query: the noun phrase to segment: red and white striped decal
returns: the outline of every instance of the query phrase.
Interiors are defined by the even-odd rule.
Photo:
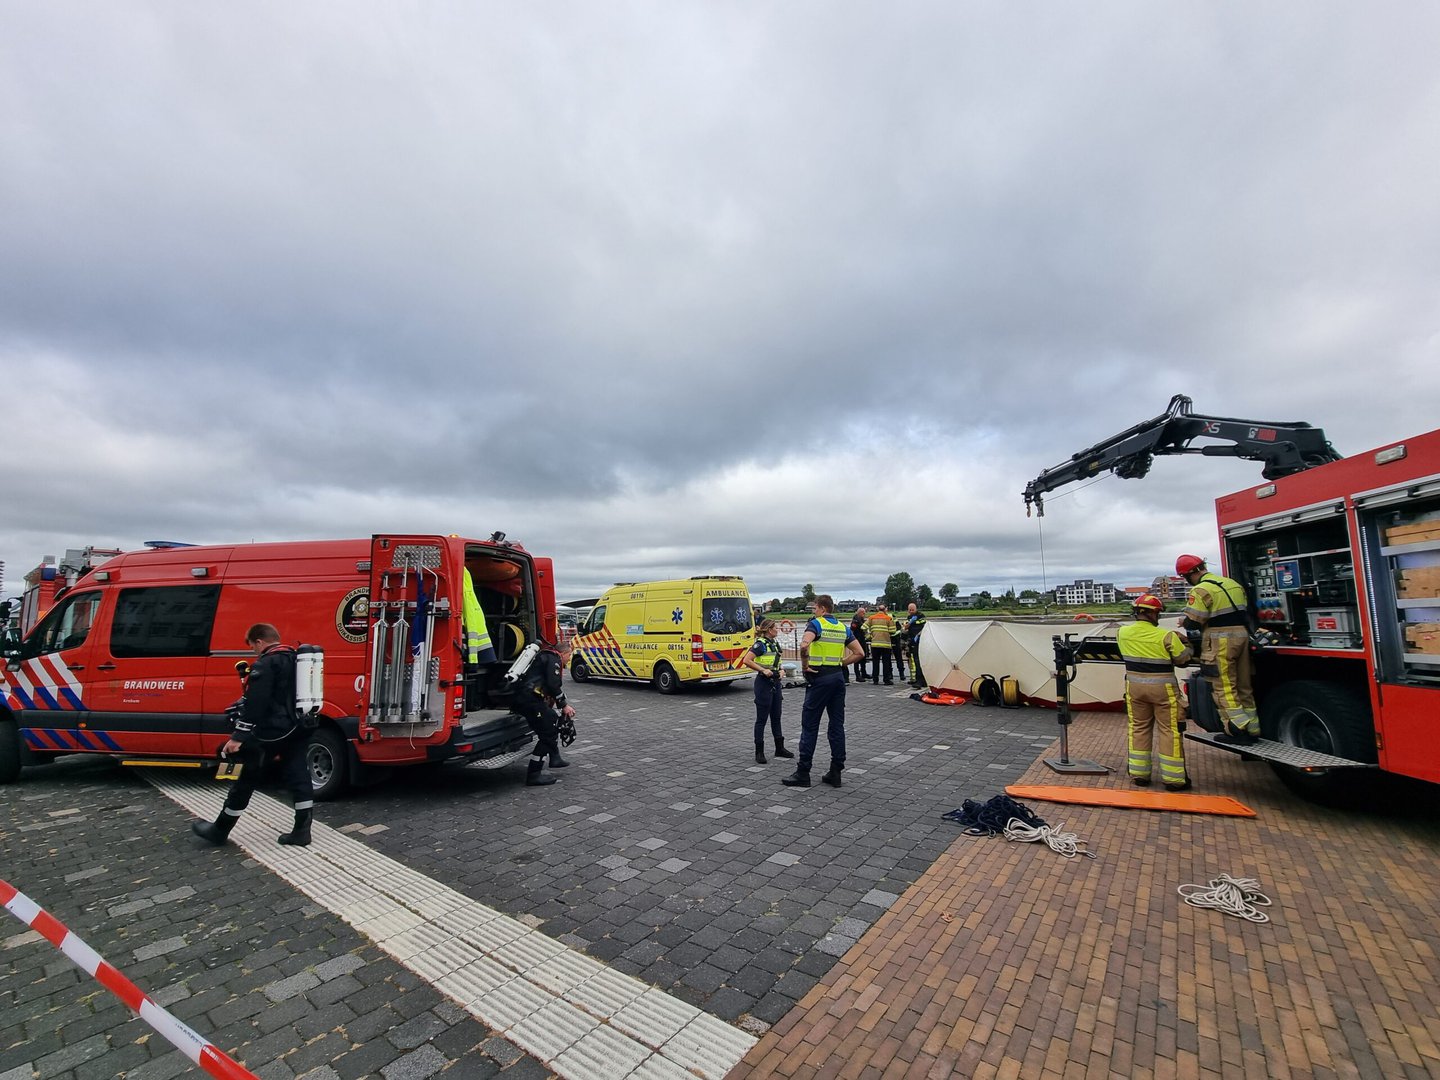
[[[253,1074],[149,998],[144,993],[75,934],[24,894],[0,878],[0,902],[23,924],[39,933],[69,959],[113,994],[207,1073],[221,1080],[258,1080]]]

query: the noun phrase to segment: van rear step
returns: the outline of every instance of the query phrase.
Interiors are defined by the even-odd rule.
[[[1379,765],[1339,757],[1271,740],[1261,739],[1249,746],[1240,746],[1217,742],[1215,732],[1186,730],[1184,737],[1188,740],[1204,743],[1217,749],[1267,761],[1272,763],[1305,770],[1320,769],[1376,769]]]
[[[465,762],[464,767],[471,767],[480,769],[493,770],[505,767],[523,758],[531,756],[532,752],[531,748],[527,746],[519,750],[492,757],[488,757]]]

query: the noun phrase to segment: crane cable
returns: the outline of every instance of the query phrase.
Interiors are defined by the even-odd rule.
[[[1073,833],[1062,832],[1064,823],[1054,827],[1047,825],[1031,826],[1016,818],[1011,818],[1002,831],[1006,840],[1020,842],[1043,842],[1055,852],[1065,858],[1072,859],[1079,855],[1092,859],[1097,858],[1096,854],[1084,849],[1086,842]]]
[[[1270,906],[1272,902],[1267,896],[1259,891],[1259,881],[1251,878],[1236,878],[1223,874],[1210,881],[1208,887],[1192,884],[1183,884],[1177,887],[1177,893],[1189,904],[1196,907],[1211,908],[1258,923],[1270,922],[1268,915],[1257,909]]]

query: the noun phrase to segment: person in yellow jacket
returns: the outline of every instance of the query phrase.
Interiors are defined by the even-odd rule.
[[[1184,628],[1201,631],[1201,671],[1209,683],[1218,712],[1226,730],[1215,737],[1216,741],[1239,746],[1250,746],[1259,739],[1260,727],[1253,689],[1250,650],[1248,598],[1242,585],[1231,579],[1209,572],[1203,558],[1187,554],[1177,557],[1176,572],[1191,585],[1184,611]]]
[[[879,602],[875,613],[870,616],[867,623],[870,639],[872,663],[872,682],[880,683],[882,666],[884,674],[883,681],[885,685],[891,685],[893,681],[892,654],[896,624],[894,618],[890,615],[884,602]]]
[[[494,663],[497,659],[488,631],[485,615],[476,595],[470,570],[465,568],[463,578],[463,618],[465,633],[465,663],[472,666],[482,663]]]
[[[1158,757],[1161,780],[1166,790],[1181,791],[1191,787],[1184,761],[1182,733],[1185,727],[1185,707],[1173,669],[1191,662],[1193,654],[1176,631],[1160,629],[1158,623],[1163,604],[1155,595],[1144,594],[1132,605],[1136,622],[1121,627],[1117,636],[1126,671],[1126,706],[1128,718],[1127,769],[1133,784],[1147,787],[1151,782],[1153,745]]]

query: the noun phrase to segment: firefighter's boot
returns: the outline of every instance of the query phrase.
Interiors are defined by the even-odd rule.
[[[794,753],[785,748],[783,739],[776,737],[775,742],[774,756],[778,759],[790,759],[795,757]]]
[[[312,840],[311,831],[313,816],[313,806],[302,807],[296,807],[294,826],[291,832],[279,836],[278,841],[281,845],[294,846],[309,846]]]
[[[545,786],[554,784],[558,781],[557,777],[542,774],[545,759],[532,757],[529,762],[527,769],[526,786]]]
[[[221,845],[226,843],[229,835],[239,818],[239,812],[232,814],[228,812],[228,808],[223,806],[214,822],[193,822],[191,827],[193,833],[212,844]]]
[[[568,767],[569,762],[562,757],[558,746],[549,752],[549,765],[551,769]]]

